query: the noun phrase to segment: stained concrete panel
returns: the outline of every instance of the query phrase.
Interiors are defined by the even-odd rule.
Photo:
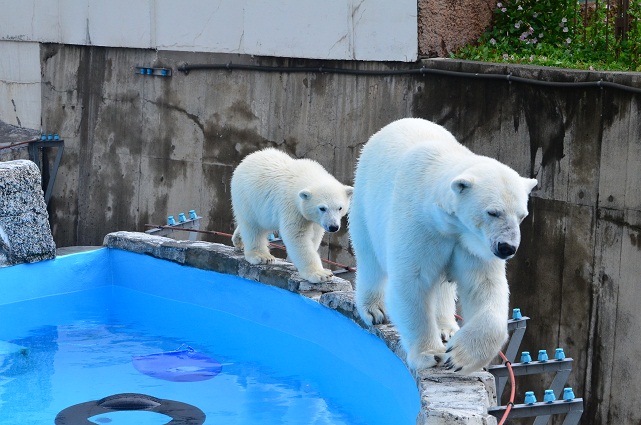
[[[155,27],[153,32],[155,37],[155,48],[167,50],[179,50],[230,53],[244,53],[245,13],[249,3],[245,0],[205,2],[197,1],[186,1],[158,0],[155,5],[155,20],[151,22]]]
[[[351,16],[353,31],[353,58],[357,60],[380,60],[381,47],[385,46],[385,51],[395,52],[396,60],[412,62],[418,55],[418,44],[414,41],[417,37],[417,0],[397,0],[393,2],[385,0],[361,0],[352,2],[352,9]]]
[[[34,129],[40,129],[41,99],[40,52],[39,43],[0,41],[0,91],[0,120],[16,126]]]
[[[92,1],[88,3],[87,12],[88,25],[87,33],[89,44],[103,46],[139,48],[153,48],[152,39],[152,31],[156,17],[152,15],[154,0],[141,1],[119,0],[111,0],[109,1]]]
[[[253,0],[245,11],[244,33],[243,40],[246,53],[273,56],[283,56],[334,59],[354,58],[352,49],[353,31],[351,23],[351,11],[347,2],[336,0],[320,2],[302,2],[298,0],[284,0],[277,2],[266,0]]]

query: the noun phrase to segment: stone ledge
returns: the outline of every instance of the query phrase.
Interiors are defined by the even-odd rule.
[[[382,339],[394,353],[404,360],[405,354],[400,344],[398,333],[391,324],[379,325],[368,328],[360,318],[356,309],[353,286],[350,282],[335,276],[331,281],[320,284],[313,284],[302,279],[292,264],[285,261],[278,261],[270,265],[252,265],[245,260],[241,251],[227,245],[205,242],[183,241],[141,233],[124,231],[107,234],[104,239],[104,246],[153,256],[157,258],[171,261],[184,265],[238,276],[247,279],[278,287],[314,299],[323,305],[344,315],[360,326]],[[454,424],[487,425],[496,425],[496,419],[487,413],[487,407],[496,405],[496,395],[493,376],[483,371],[466,376],[447,371],[442,368],[435,368],[414,373],[421,400],[421,409],[416,421],[416,425],[449,425]]]

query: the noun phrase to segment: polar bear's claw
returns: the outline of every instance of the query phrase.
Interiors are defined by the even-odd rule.
[[[368,312],[372,319],[371,321],[373,325],[382,324],[387,323],[387,319],[385,313],[382,309],[377,306],[374,306],[368,310]]]

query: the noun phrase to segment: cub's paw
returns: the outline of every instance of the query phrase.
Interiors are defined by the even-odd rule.
[[[269,253],[253,252],[249,254],[245,253],[245,257],[248,262],[254,265],[269,264],[273,263],[277,259]]]
[[[326,282],[332,279],[333,274],[330,270],[324,269],[316,270],[309,272],[299,272],[302,278],[312,283],[317,283]]]

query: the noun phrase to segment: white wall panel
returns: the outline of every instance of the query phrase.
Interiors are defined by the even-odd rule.
[[[71,44],[244,54],[325,59],[414,61],[417,57],[417,0],[411,0],[270,0],[113,0],[109,1],[89,0],[0,0],[0,40],[38,41]]]
[[[0,120],[13,125],[35,129],[40,129],[41,99],[41,83],[40,50],[38,43],[26,42],[0,41]]]

